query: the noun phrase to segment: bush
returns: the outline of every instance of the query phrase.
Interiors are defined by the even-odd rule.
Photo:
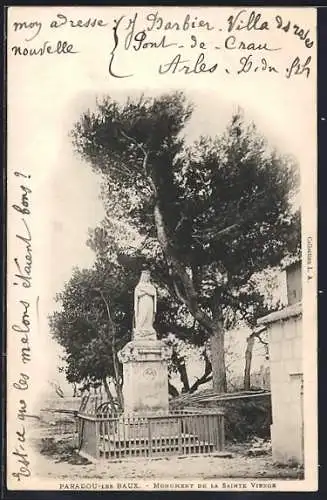
[[[62,439],[56,438],[50,437],[52,438],[42,438],[40,444],[40,453],[47,456],[52,458],[57,462],[66,462],[73,465],[83,465],[91,463],[89,460],[79,455],[75,447],[76,444],[73,439],[66,438]]]
[[[265,439],[270,439],[271,411],[271,399],[269,395],[267,397],[240,399],[228,401],[224,402],[223,407],[225,411],[225,430],[226,440],[231,441],[245,441],[255,437],[259,437]]]

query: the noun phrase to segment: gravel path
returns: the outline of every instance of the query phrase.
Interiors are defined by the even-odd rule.
[[[37,474],[39,478],[72,480],[77,479],[115,479],[119,478],[134,479],[157,479],[164,480],[168,479],[191,480],[210,480],[221,478],[266,479],[270,478],[283,479],[302,479],[302,473],[299,469],[290,467],[280,468],[273,464],[272,457],[268,455],[257,457],[249,457],[238,452],[232,454],[232,458],[224,458],[217,456],[180,457],[172,457],[153,460],[139,458],[116,462],[101,461],[95,464],[76,457],[80,464],[72,463],[72,459],[61,456],[45,456],[38,453],[37,462]]]
[[[45,480],[81,481],[85,479],[104,480],[115,480],[122,478],[129,480],[158,480],[162,482],[171,480],[192,481],[207,481],[212,483],[216,479],[223,478],[256,480],[275,479],[303,479],[303,471],[296,467],[279,467],[273,462],[269,447],[262,456],[249,456],[248,454],[251,444],[241,444],[227,445],[231,458],[212,456],[167,457],[159,459],[136,458],[114,462],[104,460],[94,464],[79,456],[74,448],[74,442],[71,436],[60,435],[56,431],[42,428],[35,426],[34,432],[30,434],[31,451],[33,455],[33,476]]]

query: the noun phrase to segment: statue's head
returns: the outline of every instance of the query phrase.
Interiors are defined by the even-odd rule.
[[[149,282],[151,277],[150,271],[148,270],[143,270],[141,273],[140,281],[145,282]]]

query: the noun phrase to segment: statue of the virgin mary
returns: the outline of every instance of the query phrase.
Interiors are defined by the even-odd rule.
[[[141,273],[140,280],[135,289],[134,296],[134,339],[141,338],[153,339],[156,340],[156,333],[153,327],[157,306],[157,297],[156,288],[150,283],[150,272],[146,270]]]

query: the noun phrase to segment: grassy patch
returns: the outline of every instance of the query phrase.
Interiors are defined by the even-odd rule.
[[[76,445],[72,439],[56,439],[52,437],[46,437],[41,439],[40,447],[39,450],[41,454],[50,457],[56,461],[54,462],[65,462],[74,465],[84,465],[92,463],[87,459],[79,455],[76,449]]]

